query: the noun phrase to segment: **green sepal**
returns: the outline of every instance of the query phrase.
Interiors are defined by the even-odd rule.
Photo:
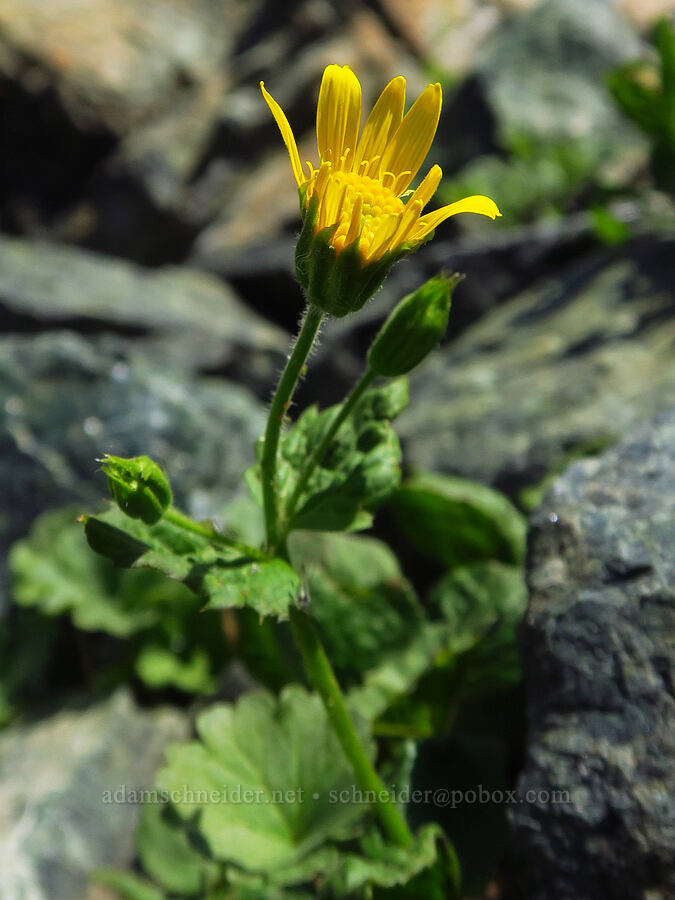
[[[318,215],[318,199],[315,194],[306,205],[306,186],[302,185],[299,190],[301,214],[303,219],[303,226],[296,247],[295,257],[296,273],[299,283],[307,291],[309,283],[309,276],[308,271],[315,226]]]
[[[308,301],[326,312],[338,318],[360,309],[378,290],[397,258],[396,254],[386,253],[375,262],[364,265],[360,254],[358,238],[338,254],[330,243],[336,227],[331,226],[320,231],[314,238],[309,258],[307,291]]]

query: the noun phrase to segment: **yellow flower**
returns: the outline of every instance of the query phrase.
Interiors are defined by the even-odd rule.
[[[348,66],[329,65],[324,72],[319,95],[316,126],[319,157],[318,169],[307,161],[308,175],[303,170],[293,132],[282,109],[261,83],[261,89],[284,139],[301,196],[304,217],[313,200],[312,230],[315,236],[322,232],[335,254],[341,254],[348,246],[357,249],[363,267],[387,257],[397,258],[415,249],[432,235],[433,230],[448,217],[463,212],[472,212],[495,218],[501,214],[493,200],[480,195],[468,197],[424,215],[422,211],[437,189],[442,176],[440,166],[434,165],[411,195],[404,196],[426,157],[438,126],[442,100],[440,83],[429,85],[404,116],[406,81],[399,75],[386,86],[368,117],[360,138],[358,134],[361,114],[361,85]]]

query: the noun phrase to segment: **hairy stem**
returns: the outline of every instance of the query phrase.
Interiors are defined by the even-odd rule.
[[[413,840],[412,834],[370,761],[355,729],[338,682],[312,620],[304,611],[292,604],[290,611],[291,625],[310,681],[321,697],[331,724],[353,770],[359,787],[365,792],[374,792],[376,799],[375,808],[387,837],[399,846],[409,846]],[[316,337],[324,314],[311,304],[307,310],[294,346],[280,379],[272,401],[265,434],[261,466],[263,501],[268,549],[287,559],[286,533],[280,527],[276,479],[278,448],[283,420],[302,369]],[[297,502],[314,468],[320,461],[340,426],[372,379],[372,374],[367,373],[350,394],[328,431],[311,456],[300,478],[302,482],[291,499],[293,505]]]
[[[402,847],[410,846],[414,838],[404,818],[392,799],[369,759],[358,736],[336,677],[313,622],[307,614],[297,607],[293,606],[290,613],[295,640],[301,652],[306,670],[311,682],[320,695],[333,729],[354,772],[358,785],[363,792],[374,792],[376,799],[374,808],[383,829],[389,840]]]
[[[266,426],[261,464],[263,503],[268,549],[273,550],[277,542],[278,518],[278,504],[276,480],[277,457],[280,434],[284,418],[294,390],[303,367],[315,339],[323,317],[323,312],[311,304],[307,308],[294,346],[277,386],[272,402]]]
[[[219,532],[210,524],[197,522],[173,507],[170,507],[164,514],[163,518],[180,528],[205,538],[210,541],[240,552],[244,555],[256,559],[262,560],[270,558],[259,549],[239,541]]]

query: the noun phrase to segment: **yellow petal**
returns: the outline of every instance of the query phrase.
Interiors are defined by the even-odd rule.
[[[367,172],[369,177],[376,178],[379,170],[379,161],[389,141],[402,122],[405,100],[406,82],[404,77],[398,75],[385,87],[368,117],[358,144],[352,171],[358,172],[360,164],[364,159],[370,163]]]
[[[421,238],[448,218],[456,214],[469,212],[484,215],[494,219],[502,215],[495,202],[486,196],[480,195],[474,195],[455,202],[423,216],[419,220],[413,235],[414,239]]]
[[[423,209],[433,196],[442,178],[442,171],[439,165],[434,165],[430,170],[409,199],[408,203],[419,201]]]
[[[399,226],[388,244],[390,251],[403,242],[408,238],[418,222],[422,208],[422,204],[418,201],[411,201],[406,206],[405,210],[400,219]]]
[[[348,66],[329,65],[324,71],[318,100],[316,129],[318,150],[321,160],[331,160],[336,171],[342,168],[350,170],[356,147],[361,111],[361,87],[359,81]],[[346,151],[350,151],[346,160],[342,163],[342,158]]]
[[[428,153],[437,129],[442,102],[442,93],[440,84],[436,83],[427,87],[418,98],[403,119],[382,157],[380,168],[382,172],[392,172],[396,178],[405,171],[411,172],[408,180],[400,189],[402,193],[415,176]]]
[[[350,245],[360,233],[361,227],[362,201],[362,195],[358,194],[351,213],[351,221],[345,239],[345,245]]]
[[[369,246],[365,255],[366,259],[378,259],[385,251],[391,239],[398,228],[400,223],[400,215],[381,216],[370,242]]]
[[[319,216],[319,229],[336,224],[338,221],[347,186],[342,186],[336,179],[330,178],[326,183],[321,200],[321,206]]]
[[[287,118],[282,109],[274,99],[266,90],[261,80],[260,85],[264,97],[274,117],[288,151],[294,175],[299,186],[307,180],[304,175],[295,139],[291,128]]]

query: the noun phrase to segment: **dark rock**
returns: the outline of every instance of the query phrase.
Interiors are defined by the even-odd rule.
[[[6,776],[0,784],[0,867],[2,874],[0,897],[10,900],[84,900],[91,871],[103,866],[126,868],[134,857],[133,837],[139,810],[140,792],[152,788],[155,769],[160,764],[165,746],[188,736],[188,724],[185,715],[170,709],[141,710],[137,708],[126,691],[121,690],[111,698],[84,710],[64,710],[36,723],[12,726],[0,735],[0,769]]]
[[[518,783],[521,798],[532,790],[540,799],[512,806],[511,819],[517,865],[531,900],[653,900],[675,896],[675,585],[675,457],[675,412],[672,408],[598,459],[579,462],[554,484],[532,521],[528,567],[531,599],[521,638],[529,698],[530,731],[525,766]],[[556,803],[553,791],[567,792]]]
[[[525,487],[537,484],[548,474],[561,468],[573,456],[619,438],[638,422],[675,403],[675,310],[671,272],[675,240],[654,237],[638,240],[615,251],[603,251],[562,271],[557,279],[541,283],[485,316],[452,344],[433,355],[411,377],[411,405],[397,422],[409,466],[453,473],[495,484],[514,497]]]

